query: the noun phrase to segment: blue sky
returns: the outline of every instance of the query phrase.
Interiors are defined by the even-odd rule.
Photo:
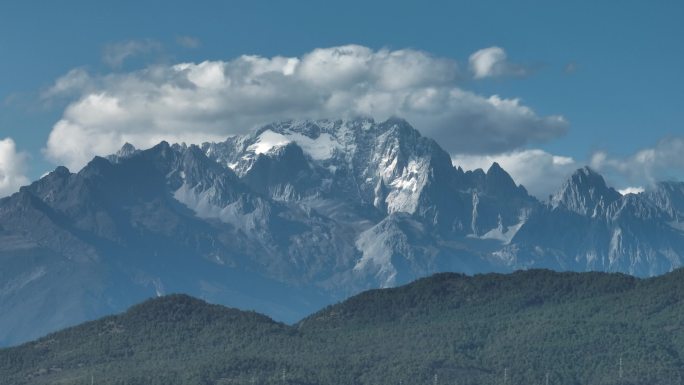
[[[0,140],[10,137],[15,144],[3,167],[0,153],[0,175],[14,175],[13,181],[5,181],[5,193],[53,168],[57,162],[80,164],[65,152],[46,150],[50,133],[58,122],[67,120],[65,111],[87,95],[111,92],[104,79],[113,73],[119,80],[146,68],[169,68],[178,63],[200,63],[206,60],[228,62],[246,54],[269,58],[280,56],[300,59],[315,50],[352,44],[368,48],[374,56],[383,49],[393,52],[408,49],[428,55],[437,62],[448,61],[457,67],[451,79],[439,81],[439,88],[464,90],[485,100],[495,94],[505,100],[520,99],[520,104],[533,110],[536,117],[563,116],[568,126],[547,137],[528,130],[510,137],[510,146],[491,146],[492,141],[476,142],[492,131],[431,129],[414,123],[418,129],[447,142],[460,135],[479,150],[464,155],[457,142],[449,150],[459,163],[475,167],[497,159],[521,182],[540,185],[535,191],[542,195],[577,165],[590,164],[604,173],[615,187],[644,186],[656,179],[669,178],[682,179],[684,163],[678,155],[684,148],[684,84],[683,5],[677,1],[650,3],[639,1],[567,2],[531,1],[424,2],[349,1],[341,2],[299,1],[295,2],[221,1],[174,2],[170,1],[132,1],[102,2],[72,1],[8,1],[0,3]],[[477,79],[468,60],[477,50],[498,47],[507,55],[485,78]],[[60,93],[51,93],[56,81],[75,69],[88,76],[88,84]],[[218,137],[227,132],[208,127],[205,132]],[[85,140],[81,145],[106,149]],[[460,120],[448,120],[439,124],[460,124]],[[523,171],[537,164],[538,172]],[[76,146],[84,139],[74,135]],[[279,117],[277,111],[263,115]],[[325,113],[308,111],[317,116]]]

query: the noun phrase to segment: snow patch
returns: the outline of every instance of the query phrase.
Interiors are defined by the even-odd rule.
[[[491,230],[479,237],[481,239],[491,239],[500,241],[506,245],[510,244],[512,240],[519,230],[525,224],[526,220],[523,218],[521,221],[514,225],[510,226],[504,230],[501,223],[495,228]]]
[[[314,139],[299,133],[288,133],[287,137],[299,145],[305,153],[315,160],[326,160],[332,158],[336,149],[341,148],[340,143],[329,134],[325,132]]]
[[[638,187],[629,187],[622,189],[618,190],[618,192],[622,195],[635,194],[639,194],[644,192],[646,190],[642,187],[640,186]]]
[[[389,182],[390,191],[387,196],[386,200],[388,213],[399,212],[414,213],[418,206],[421,192],[428,181],[429,175],[429,163],[422,159],[411,159],[403,170],[400,176]]]
[[[292,141],[282,134],[276,133],[270,130],[266,130],[259,135],[256,142],[247,148],[247,150],[256,154],[263,154],[268,152],[275,147],[280,146],[287,144]]]
[[[328,133],[321,134],[315,139],[297,132],[287,131],[283,133],[277,133],[271,130],[266,130],[257,137],[257,141],[246,149],[256,154],[260,154],[267,153],[273,149],[287,144],[293,142],[302,148],[303,152],[315,160],[326,160],[332,158],[336,150],[341,149],[340,143]]]

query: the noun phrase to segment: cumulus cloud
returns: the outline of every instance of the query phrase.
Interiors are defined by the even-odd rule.
[[[539,149],[521,150],[492,155],[452,155],[453,166],[460,166],[467,171],[479,168],[487,170],[493,162],[498,162],[505,170],[509,172],[515,181],[525,186],[531,194],[541,199],[547,199],[548,195],[556,191],[570,174],[586,164],[604,176],[608,184],[615,187],[622,195],[639,194],[658,181],[669,180],[681,180],[684,176],[684,137],[667,137],[650,147],[644,148],[625,156],[613,156],[605,151],[594,152],[588,160],[584,159],[578,160],[569,157],[554,155]]]
[[[154,52],[158,52],[162,50],[162,45],[158,42],[152,39],[145,39],[143,40],[132,40],[108,44],[103,48],[102,57],[102,61],[109,66],[113,68],[120,68],[127,59],[134,56]]]
[[[573,158],[569,157],[554,155],[539,149],[529,149],[494,155],[483,156],[477,155],[461,155],[452,157],[453,166],[459,166],[466,170],[473,170],[479,168],[487,170],[493,162],[499,163],[512,177],[516,182],[525,186],[529,193],[543,200],[558,189],[566,178],[574,171],[581,166]]]
[[[4,197],[17,191],[20,186],[28,184],[29,180],[25,175],[28,157],[25,153],[17,151],[15,143],[11,138],[0,139],[0,197]]]
[[[612,156],[604,151],[595,152],[591,158],[590,165],[597,170],[603,172],[616,179],[624,179],[635,185],[650,185],[658,181],[670,179],[680,179],[684,173],[684,137],[669,137],[661,140],[653,146],[642,149],[628,156]]]
[[[299,57],[280,57],[242,56],[230,61],[210,61],[150,67],[139,71],[98,76],[71,72],[58,80],[49,92],[56,96],[64,90],[80,89],[78,96],[65,110],[62,117],[54,126],[44,152],[53,161],[76,169],[86,163],[93,155],[113,153],[126,141],[140,147],[151,146],[162,140],[192,143],[224,139],[231,134],[243,133],[256,126],[277,120],[295,118],[337,118],[369,116],[381,121],[394,115],[405,118],[426,135],[435,138],[450,153],[489,154],[510,151],[530,143],[542,142],[563,135],[569,125],[562,116],[540,116],[518,99],[479,95],[458,87],[459,68],[454,61],[415,50],[375,50],[355,44],[314,50]]]
[[[525,76],[528,72],[525,67],[509,62],[505,50],[496,46],[475,51],[469,58],[469,67],[475,79],[481,79],[489,77],[512,76]]]

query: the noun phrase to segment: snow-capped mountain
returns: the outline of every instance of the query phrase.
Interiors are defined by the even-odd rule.
[[[684,183],[664,182],[641,194],[621,196],[589,167],[573,173],[548,203],[536,200],[495,162],[488,170],[465,171],[453,166],[449,155],[434,141],[424,136],[400,118],[378,123],[370,119],[289,121],[270,124],[246,135],[229,137],[225,142],[191,145],[163,143],[142,151],[128,144],[109,158],[96,158],[76,174],[62,167],[0,202],[0,344],[16,343],[71,324],[122,309],[148,296],[181,291],[212,301],[264,312],[280,320],[291,321],[322,306],[367,288],[394,286],[441,270],[472,273],[542,267],[564,270],[605,270],[647,276],[668,272],[684,263]]]

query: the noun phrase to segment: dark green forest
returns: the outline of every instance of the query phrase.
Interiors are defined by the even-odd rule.
[[[684,384],[684,269],[652,279],[640,279],[620,274],[592,273],[557,273],[541,269],[506,274],[464,275],[447,273],[435,275],[398,288],[368,291],[312,315],[292,326],[278,323],[263,315],[214,305],[183,295],[172,295],[150,300],[130,308],[127,312],[70,328],[20,346],[0,350],[0,384],[126,384],[130,385],[289,384],[333,385],[502,384]]]

